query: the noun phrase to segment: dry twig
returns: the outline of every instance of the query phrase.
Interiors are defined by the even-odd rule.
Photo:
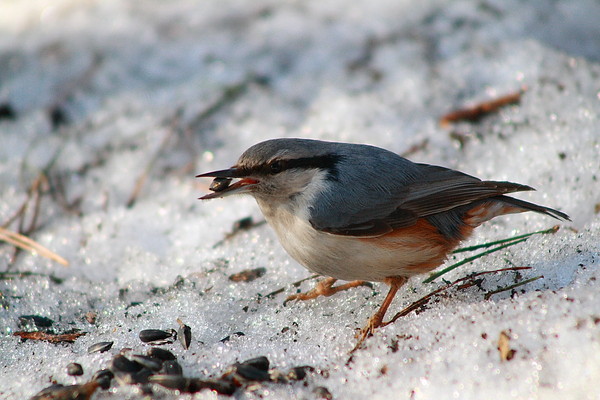
[[[18,336],[25,340],[33,340],[46,341],[52,343],[62,343],[64,342],[73,343],[77,338],[86,334],[85,332],[70,333],[62,334],[52,334],[39,331],[29,332],[21,331],[17,331],[19,332],[14,332],[13,336]]]
[[[498,98],[480,103],[472,107],[469,107],[456,110],[446,114],[440,118],[440,125],[443,127],[447,127],[452,123],[465,120],[470,121],[476,121],[491,113],[498,111],[502,107],[509,105],[518,103],[526,89],[525,87],[518,91]]]
[[[389,321],[384,324],[386,325],[391,324],[399,318],[409,314],[409,313],[422,307],[428,303],[434,296],[446,291],[452,287],[460,283],[464,284],[459,288],[463,289],[477,284],[474,279],[475,278],[483,275],[492,274],[509,271],[518,271],[531,269],[531,267],[510,267],[495,270],[476,273],[460,278],[435,290],[414,302],[399,312]]]

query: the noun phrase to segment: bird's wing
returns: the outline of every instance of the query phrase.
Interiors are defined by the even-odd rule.
[[[441,167],[422,164],[417,164],[424,172],[423,180],[409,184],[409,195],[399,204],[400,208],[412,211],[420,217],[424,217],[446,211],[462,205],[466,205],[476,201],[513,192],[535,190],[528,186],[510,182],[484,181],[457,171]]]
[[[382,176],[380,185],[368,185],[373,179],[361,180],[354,176],[351,182],[341,182],[340,189],[335,193],[323,193],[320,204],[327,204],[326,210],[322,207],[311,214],[310,222],[315,228],[332,234],[363,237],[374,237],[383,235],[395,229],[412,226],[420,218],[434,215],[487,198],[518,191],[533,190],[528,186],[507,182],[485,181],[451,169],[423,164],[416,164],[410,162],[409,174],[404,167],[398,176]]]

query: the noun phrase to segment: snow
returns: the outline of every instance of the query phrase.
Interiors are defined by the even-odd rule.
[[[596,300],[600,276],[600,84],[600,5],[595,0],[556,1],[337,1],[277,2],[273,1],[167,2],[140,1],[10,0],[0,3],[0,105],[8,105],[16,116],[0,118],[0,225],[21,207],[34,180],[44,173],[39,219],[31,238],[70,261],[69,268],[22,251],[12,263],[13,246],[0,246],[0,270],[35,274],[0,279],[0,399],[27,399],[55,381],[64,385],[86,382],[125,346],[143,354],[148,347],[137,338],[140,329],[178,329],[177,317],[192,328],[192,347],[185,351],[179,343],[163,346],[176,354],[187,377],[218,377],[233,363],[264,354],[278,370],[306,364],[316,368],[301,384],[263,384],[255,391],[239,390],[235,397],[276,399],[315,398],[317,387],[325,386],[336,399],[438,398],[599,399],[597,382],[600,377],[600,303]],[[378,331],[351,357],[355,334],[382,301],[387,289],[383,283],[305,302],[283,304],[285,296],[314,286],[314,280],[291,286],[310,274],[286,254],[267,224],[242,232],[214,247],[241,217],[262,218],[253,199],[241,197],[200,202],[211,181],[195,179],[195,174],[231,166],[246,147],[271,137],[304,137],[374,144],[401,153],[418,146],[409,159],[447,166],[487,179],[516,181],[538,189],[518,197],[562,210],[573,218],[554,234],[540,235],[461,267],[443,277],[450,282],[475,272],[526,265],[531,270],[484,275],[480,286],[450,290],[421,309]],[[480,227],[467,246],[552,227],[557,221],[531,213],[498,218]],[[447,112],[525,88],[521,101],[477,122],[460,122],[444,129],[437,121]],[[56,333],[77,329],[87,333],[69,345],[15,338],[21,315],[39,315],[53,319]],[[418,276],[401,290],[390,310],[391,315],[444,284],[439,280],[425,285]],[[108,391],[98,390],[93,399],[145,398],[138,385],[113,386]],[[262,266],[267,274],[249,282],[231,282],[229,275]],[[210,391],[181,395],[153,385],[158,398],[215,398]],[[503,330],[509,335],[514,358],[502,362],[496,344]],[[539,275],[544,278],[485,299],[484,293]],[[115,341],[110,352],[87,354],[87,347],[100,341]],[[70,362],[82,363],[85,375],[75,378],[65,373]],[[93,325],[84,319],[87,312],[98,313]],[[264,296],[280,288],[285,291],[268,299]],[[25,226],[34,213],[30,202]]]

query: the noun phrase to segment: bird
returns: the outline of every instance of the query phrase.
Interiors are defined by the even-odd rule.
[[[309,270],[325,277],[310,291],[290,296],[287,300],[307,300],[322,296],[330,296],[340,291],[374,282],[385,282],[390,289],[378,310],[369,318],[359,335],[359,344],[378,328],[387,325],[385,315],[398,291],[410,277],[428,272],[443,264],[450,252],[471,235],[474,229],[486,221],[501,215],[531,211],[566,221],[571,219],[564,212],[508,196],[510,193],[535,190],[529,186],[512,182],[483,180],[450,168],[411,161],[391,151],[370,145],[297,138],[274,138],[249,147],[231,168],[204,173],[196,176],[214,178],[210,188],[212,192],[199,198],[205,200],[237,194],[248,194],[254,197],[267,222],[274,230],[282,246],[292,258]],[[333,286],[339,279],[348,282]]]

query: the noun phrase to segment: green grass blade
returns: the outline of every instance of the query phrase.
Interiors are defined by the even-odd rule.
[[[437,272],[432,274],[428,278],[423,281],[423,283],[429,283],[441,276],[465,264],[473,261],[484,256],[498,251],[525,241],[529,238],[527,237],[519,239],[518,238],[499,246],[476,254],[470,257],[468,257]]]
[[[502,239],[495,241],[481,244],[462,248],[456,249],[451,253],[454,254],[463,252],[472,251],[482,248],[486,248],[505,243],[514,241],[519,239],[526,238],[539,234],[545,234],[554,233],[558,230],[559,226],[555,226],[549,229],[532,232],[516,236],[510,238]]]

